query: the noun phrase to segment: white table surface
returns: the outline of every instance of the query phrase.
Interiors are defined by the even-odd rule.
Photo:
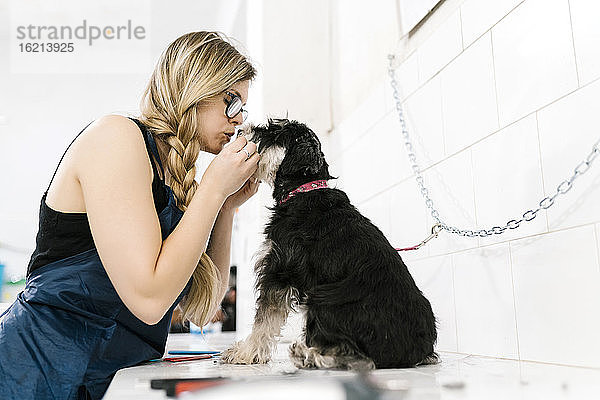
[[[12,304],[10,303],[4,303],[0,302],[0,314],[1,314]]]
[[[600,370],[502,359],[445,352],[439,352],[443,362],[437,365],[403,369],[377,370],[371,373],[374,380],[397,389],[393,392],[387,392],[383,399],[503,399],[600,399]],[[356,379],[354,372],[323,370],[297,370],[288,359],[287,348],[290,343],[280,343],[272,362],[262,365],[230,365],[211,360],[202,360],[177,363],[160,362],[119,370],[105,395],[104,400],[127,399],[167,399],[164,391],[150,389],[150,379],[178,378],[227,377],[234,379],[236,383],[181,396],[187,399],[254,399],[301,400],[344,399],[345,395],[334,381]],[[168,337],[167,350],[224,350],[235,340],[235,334],[223,334],[201,336],[196,334],[175,334]]]

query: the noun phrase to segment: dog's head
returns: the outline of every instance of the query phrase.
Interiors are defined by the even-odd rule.
[[[249,127],[244,130],[247,139],[257,144],[261,158],[255,177],[272,186],[274,190],[274,197],[278,200],[278,196],[303,184],[318,179],[328,180],[335,178],[329,175],[328,165],[321,150],[321,144],[316,134],[304,124],[286,119],[269,119],[267,124]]]

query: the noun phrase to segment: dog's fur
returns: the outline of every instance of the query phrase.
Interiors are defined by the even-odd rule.
[[[429,302],[418,288],[401,258],[378,228],[356,210],[343,191],[333,188],[324,188],[298,194],[283,203],[279,203],[289,192],[310,181],[335,179],[330,174],[317,136],[304,124],[286,120],[269,120],[268,125],[253,127],[247,137],[257,144],[261,158],[257,177],[273,186],[273,196],[277,203],[272,209],[272,216],[264,231],[266,239],[255,267],[259,295],[253,331],[249,337],[223,353],[223,362],[244,364],[268,362],[288,313],[297,302],[306,309],[306,322],[303,337],[289,348],[290,355],[297,368],[339,368],[350,369],[410,367],[439,362],[433,347],[437,338],[435,318]]]

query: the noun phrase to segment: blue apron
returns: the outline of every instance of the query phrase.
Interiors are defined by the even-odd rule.
[[[190,289],[191,280],[161,321],[154,325],[147,325],[132,314],[121,300],[105,271],[96,249],[89,250],[45,265],[33,271],[27,280],[25,289],[0,318],[0,399],[100,399],[106,391],[116,371],[148,360],[162,357],[174,307]],[[173,231],[184,213],[176,205],[172,190],[161,180],[167,192],[168,204],[158,213],[163,241]],[[148,134],[151,148],[162,169],[153,136]]]

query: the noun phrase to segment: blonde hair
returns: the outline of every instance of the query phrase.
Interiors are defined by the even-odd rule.
[[[140,121],[147,126],[156,138],[169,145],[166,167],[170,175],[168,184],[173,190],[178,208],[185,212],[199,185],[195,180],[196,172],[195,166],[201,147],[202,135],[197,131],[201,115],[201,108],[206,101],[222,93],[238,82],[253,79],[257,72],[249,61],[232,46],[221,33],[201,31],[188,33],[178,38],[164,51],[159,60],[143,95],[140,107],[141,113]],[[184,319],[188,319],[197,325],[202,326],[209,321],[219,304],[220,273],[208,254],[203,253],[193,275],[193,281],[191,289],[181,302],[180,306]]]

